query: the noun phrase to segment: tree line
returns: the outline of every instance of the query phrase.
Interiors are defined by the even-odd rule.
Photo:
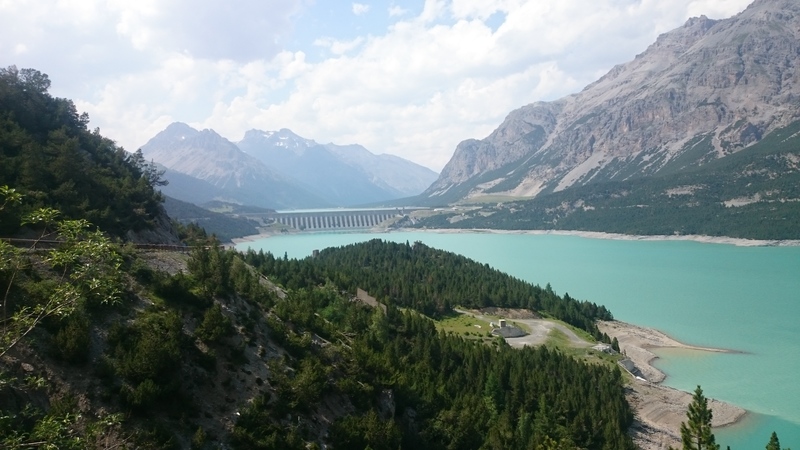
[[[574,299],[567,294],[559,297],[548,284],[544,289],[457,254],[432,248],[422,243],[394,243],[375,239],[368,242],[321,250],[317,256],[299,260],[280,259],[268,253],[249,251],[245,256],[247,262],[258,268],[266,275],[275,277],[281,283],[290,288],[310,282],[323,283],[326,279],[351,292],[360,287],[389,305],[414,309],[433,318],[452,312],[454,307],[480,308],[489,306],[513,308],[527,308],[544,315],[562,320],[600,338],[595,324],[595,320],[612,320],[613,316],[604,306]]]
[[[24,195],[24,203],[17,209],[4,211],[0,219],[0,233],[9,234],[19,230],[21,216],[42,207],[56,208],[67,219],[84,219],[108,233],[122,237],[130,230],[136,231],[152,227],[163,199],[155,187],[163,182],[160,178],[161,173],[138,153],[129,154],[111,140],[101,135],[98,130],[90,131],[87,127],[89,120],[87,113],[79,114],[71,100],[53,97],[49,93],[50,81],[48,76],[34,69],[21,69],[12,66],[0,69],[0,184],[12,187]]]

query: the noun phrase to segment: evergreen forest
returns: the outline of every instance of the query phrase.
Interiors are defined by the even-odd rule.
[[[121,237],[129,231],[139,231],[154,227],[163,198],[156,188],[162,181],[156,166],[144,160],[141,153],[129,153],[95,130],[88,130],[88,114],[79,114],[72,100],[52,97],[49,93],[50,81],[48,76],[34,69],[21,69],[12,66],[0,69],[0,185],[8,185],[24,195],[24,202],[20,207],[3,211],[0,233],[7,235],[18,227],[21,216],[40,207],[56,208],[65,218],[86,220],[108,233]]]
[[[567,293],[562,297],[555,294],[549,285],[543,288],[515,278],[460,255],[431,248],[420,242],[402,244],[374,240],[364,243],[322,250],[317,257],[290,261],[267,255],[248,252],[246,260],[291,289],[309,279],[320,283],[330,279],[338,286],[353,292],[358,288],[364,289],[391,305],[413,309],[433,318],[452,313],[455,306],[477,309],[487,307],[524,308],[543,313],[547,316],[562,320],[601,339],[594,322],[598,320],[613,320],[612,314],[604,307],[590,302],[574,300]],[[284,270],[285,266],[292,267],[291,273]]]

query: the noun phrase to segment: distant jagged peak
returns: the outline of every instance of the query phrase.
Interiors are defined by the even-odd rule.
[[[266,145],[273,148],[284,148],[295,152],[301,154],[308,148],[319,145],[316,141],[309,139],[303,138],[287,128],[282,128],[277,131],[267,131],[255,129],[248,130],[245,134],[243,138],[238,144],[257,144],[260,146]]]
[[[162,141],[183,141],[193,139],[201,139],[224,140],[228,143],[231,143],[212,129],[204,128],[206,129],[199,130],[183,122],[173,122],[157,135],[155,139]]]
[[[711,28],[715,24],[720,20],[709,19],[706,15],[700,15],[702,16],[689,18],[683,26],[684,29],[700,30],[704,32]]]
[[[196,132],[199,131],[185,123],[181,122],[174,122],[166,127],[164,131],[172,133],[189,132]]]
[[[193,137],[201,133],[196,129],[183,122],[174,122],[169,125],[161,132],[157,135],[159,136],[172,139],[179,138],[186,138]]]
[[[683,53],[703,38],[721,21],[708,18],[706,15],[700,15],[702,16],[689,18],[681,27],[659,35],[655,42],[644,52],[644,54],[651,53],[667,50],[671,50],[677,53]],[[636,57],[638,58],[643,55],[642,53]]]

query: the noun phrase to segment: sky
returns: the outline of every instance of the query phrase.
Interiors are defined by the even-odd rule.
[[[88,112],[91,126],[132,152],[172,122],[181,121],[199,129],[210,128],[236,143],[250,128],[268,131],[288,128],[301,136],[322,143],[361,144],[374,153],[400,156],[438,171],[449,161],[459,141],[489,136],[510,111],[536,101],[551,101],[580,90],[616,65],[632,60],[661,34],[682,25],[688,18],[703,15],[716,19],[729,17],[743,10],[752,0],[362,0],[358,2],[323,0],[0,0],[0,67],[36,68],[51,77],[51,95],[73,99],[79,112]]]

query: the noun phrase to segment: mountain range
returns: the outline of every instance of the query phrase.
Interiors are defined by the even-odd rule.
[[[552,102],[536,102],[512,111],[498,128],[484,139],[462,141],[435,183],[411,202],[417,205],[468,204],[472,207],[412,222],[412,226],[431,227],[580,230],[653,235],[691,234],[763,239],[797,239],[800,210],[800,78],[796,65],[800,58],[800,3],[793,0],[757,0],[736,16],[721,21],[702,17],[690,19],[682,27],[662,35],[634,60],[618,66],[580,92]]]
[[[178,199],[198,204],[214,200],[222,200],[234,203],[281,209],[350,206],[379,202],[417,195],[430,185],[438,175],[429,169],[398,157],[387,155],[375,155],[360,145],[319,144],[312,140],[303,138],[286,129],[275,131],[249,130],[241,141],[234,143],[224,138],[212,130],[197,130],[183,123],[175,122],[140,147],[145,157],[166,168],[165,177],[170,183],[162,189],[164,193]]]
[[[430,203],[444,204],[465,199],[479,200],[483,197],[531,198],[591,184],[668,175],[696,169],[712,161],[725,158],[749,148],[774,131],[790,125],[800,117],[800,82],[796,68],[800,53],[800,4],[793,0],[758,0],[736,16],[723,20],[712,20],[704,16],[688,20],[684,26],[660,36],[656,42],[632,61],[618,66],[580,92],[552,102],[535,102],[511,112],[499,127],[485,139],[462,141],[436,181],[422,196]]]

